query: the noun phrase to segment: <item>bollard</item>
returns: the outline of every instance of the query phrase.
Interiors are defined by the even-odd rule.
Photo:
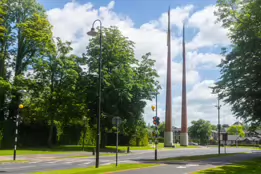
[[[127,153],[130,153],[130,147],[128,145],[127,149]]]

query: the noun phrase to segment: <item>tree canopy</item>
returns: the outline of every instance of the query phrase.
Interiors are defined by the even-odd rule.
[[[223,26],[228,29],[232,45],[228,48],[223,48],[222,53],[225,57],[219,65],[221,74],[220,78],[217,82],[213,92],[219,94],[221,99],[232,106],[232,110],[236,117],[244,119],[246,122],[250,122],[254,125],[259,125],[261,122],[261,82],[260,78],[261,74],[260,70],[261,66],[261,32],[260,27],[261,21],[260,17],[261,13],[260,9],[261,1],[255,0],[247,1],[225,0],[218,0],[217,5],[218,10],[214,13],[218,16],[218,22],[221,22]]]
[[[54,37],[52,31],[52,26],[48,20],[43,7],[35,0],[2,0],[0,4],[0,78],[0,124],[6,124],[8,127],[8,121],[13,122],[18,112],[18,105],[22,102],[25,107],[20,113],[22,118],[22,124],[33,127],[35,125],[40,124],[48,127],[44,134],[48,135],[45,141],[50,147],[55,143],[82,143],[78,140],[84,136],[82,127],[85,126],[86,121],[88,132],[86,136],[88,138],[87,142],[94,144],[95,137],[93,133],[96,129],[98,73],[99,45],[100,44],[99,35],[90,39],[89,43],[86,47],[86,52],[79,56],[72,54],[73,48],[70,42]],[[156,92],[161,88],[157,80],[158,74],[154,67],[155,61],[150,58],[151,54],[146,52],[142,57],[135,57],[134,50],[135,43],[125,37],[117,27],[113,27],[98,29],[102,36],[102,100],[101,105],[102,113],[101,117],[102,139],[102,146],[107,144],[106,135],[112,133],[113,126],[111,121],[114,116],[120,116],[123,122],[120,129],[120,133],[128,137],[129,143],[134,144],[146,145],[148,142],[148,133],[143,116],[146,100],[151,100],[153,97],[152,93]],[[4,141],[8,137],[7,128],[4,132]],[[81,132],[80,136],[73,135],[73,131]],[[53,141],[54,137],[58,137],[58,142]],[[23,95],[20,90],[27,90]]]
[[[233,125],[229,127],[227,131],[229,135],[239,135],[241,137],[245,137],[244,127],[240,125]]]
[[[189,130],[189,136],[192,138],[190,139],[199,140],[200,144],[206,144],[211,135],[212,126],[210,122],[202,119],[198,119],[200,120],[190,122],[192,125],[190,126],[188,130]]]

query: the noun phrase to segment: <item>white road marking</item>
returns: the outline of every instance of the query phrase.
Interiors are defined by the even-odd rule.
[[[50,163],[49,164],[60,162],[61,161],[56,160],[58,161],[50,161],[46,163]]]
[[[103,165],[109,165],[113,163],[103,163],[105,164],[100,164]]]
[[[93,162],[91,161],[89,162],[84,163],[80,164],[76,164],[79,165],[87,165]]]
[[[187,168],[184,166],[179,166],[176,168]]]
[[[186,164],[186,166],[191,167],[200,166],[197,164]]]

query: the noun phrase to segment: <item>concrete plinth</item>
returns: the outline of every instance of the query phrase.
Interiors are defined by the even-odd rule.
[[[173,145],[173,132],[164,132],[164,147],[172,147]]]
[[[180,133],[180,145],[183,146],[188,146],[188,133]]]

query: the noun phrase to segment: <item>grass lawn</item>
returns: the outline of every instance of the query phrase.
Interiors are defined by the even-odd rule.
[[[32,149],[30,150],[17,150],[17,155],[23,155],[38,154],[57,154],[66,153],[61,151],[60,152],[58,151],[53,151],[49,149]],[[0,150],[0,156],[12,156],[13,154],[13,150]]]
[[[209,169],[200,171],[192,174],[260,174],[261,168],[261,164],[260,166],[261,160],[261,158],[257,158],[252,160],[241,162],[236,164],[223,166]]]
[[[59,158],[59,159],[70,158],[95,158],[95,156],[91,155],[93,156],[88,156],[79,155],[75,156],[68,156]],[[100,156],[109,157],[113,156],[113,157],[117,154],[113,153],[115,154],[100,154]],[[126,156],[129,154],[118,154],[118,156]]]
[[[58,146],[51,149],[49,148],[30,148],[24,149],[26,148],[19,149],[18,147],[17,153],[18,155],[22,155],[41,154],[60,154],[71,153],[77,151],[79,152],[82,151],[82,146],[80,145],[66,145],[62,146]],[[152,150],[154,149],[153,145],[150,145],[146,146],[130,146],[130,150]],[[116,151],[116,147],[114,146],[106,146],[106,148],[101,148],[100,151],[103,152],[114,152]],[[9,156],[13,155],[13,150],[0,150],[0,156]],[[84,148],[86,152],[92,152],[94,149],[95,151],[95,146],[85,146],[85,148]],[[118,148],[119,152],[126,152],[128,147],[129,146],[119,146]],[[173,148],[164,148],[164,144],[163,143],[159,143],[158,145],[158,149],[175,149]],[[176,148],[197,148],[196,146],[192,146],[184,147],[177,145]]]
[[[49,171],[43,172],[37,172],[33,174],[84,174],[88,173],[93,174],[102,174],[112,172],[128,170],[132,170],[136,169],[147,168],[156,166],[160,166],[156,164],[121,164],[117,167],[114,166],[116,165],[101,166],[100,168],[96,169],[95,167],[85,168],[76,169],[64,170]]]
[[[14,160],[16,161],[12,160],[2,160],[1,162],[0,160],[0,164],[9,163],[26,163],[29,161],[23,160]]]
[[[231,153],[229,154],[209,154],[205,155],[191,156],[186,156],[171,158],[166,158],[157,160],[159,162],[168,162],[183,161],[188,161],[201,160],[205,160],[211,158],[215,158],[227,156],[231,156],[239,154],[244,154],[242,153]],[[151,161],[155,161],[156,160],[151,160]]]

